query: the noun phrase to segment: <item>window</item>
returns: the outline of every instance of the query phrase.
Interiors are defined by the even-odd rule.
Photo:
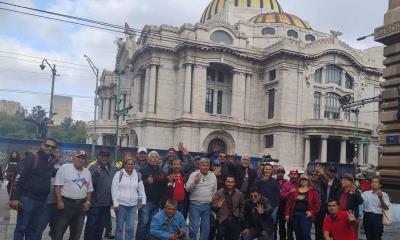
[[[310,34],[306,34],[305,39],[307,41],[315,41],[316,39],[314,35]]]
[[[341,85],[342,77],[342,69],[339,67],[335,65],[328,65],[326,68],[326,83],[333,83],[339,85]]]
[[[327,93],[325,99],[325,108],[324,117],[330,119],[340,119],[340,105],[339,100],[340,96],[337,94],[333,93]]]
[[[224,82],[224,73],[220,71],[218,71],[218,82]]]
[[[323,69],[321,68],[319,69],[317,69],[314,74],[314,82],[317,83],[321,83],[322,75],[322,71]]]
[[[275,35],[275,29],[271,27],[266,27],[262,29],[262,35]]]
[[[235,5],[237,8],[239,1],[239,0],[235,0]]]
[[[269,81],[272,81],[276,79],[276,70],[275,69],[270,71],[269,72]]]
[[[314,92],[314,119],[319,119],[321,118],[320,114],[321,106],[321,93],[319,92]]]
[[[288,29],[287,34],[289,37],[298,38],[298,32],[294,30],[289,30]]]
[[[215,81],[215,74],[216,76],[215,70],[211,68],[207,68],[207,80],[210,81]]]
[[[217,93],[217,114],[222,114],[222,103],[223,95],[223,91],[219,90]]]
[[[205,111],[208,113],[212,114],[213,112],[214,96],[214,89],[207,89],[206,96],[206,102]]]
[[[273,148],[274,141],[274,137],[271,133],[271,135],[266,135],[264,136],[264,140],[265,148]]]
[[[346,73],[345,80],[345,88],[349,89],[353,89],[354,87],[354,80],[350,75]]]
[[[275,89],[272,89],[268,90],[268,119],[272,119],[274,116],[274,111],[275,95]]]
[[[251,0],[247,0],[247,7],[251,7]]]
[[[218,43],[222,43],[228,45],[232,45],[233,43],[233,38],[226,32],[221,30],[217,30],[211,34],[210,40],[213,42]]]

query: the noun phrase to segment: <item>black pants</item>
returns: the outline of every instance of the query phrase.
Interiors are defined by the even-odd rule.
[[[315,240],[322,240],[324,239],[323,234],[323,222],[326,215],[326,208],[323,206],[321,206],[321,209],[315,217],[314,223],[315,231]]]
[[[365,233],[367,240],[381,240],[381,239],[383,232],[383,225],[382,221],[383,215],[381,214],[368,213],[364,212],[363,220],[363,224]]]
[[[241,228],[240,222],[238,218],[231,218],[227,219],[223,222],[219,224],[218,225],[217,236],[217,240],[235,240],[239,239]]]
[[[292,222],[286,222],[285,217],[285,211],[286,201],[284,201],[280,200],[279,206],[278,209],[277,218],[279,230],[279,239],[284,240],[294,240],[293,233],[294,232],[293,229]]]
[[[83,206],[84,200],[75,200],[63,198],[64,206],[64,210],[56,210],[55,215],[55,219],[54,226],[55,224],[53,235],[53,240],[62,240],[64,234],[69,226],[70,234],[69,240],[79,240],[81,236],[83,226],[85,217],[85,214],[83,210]]]

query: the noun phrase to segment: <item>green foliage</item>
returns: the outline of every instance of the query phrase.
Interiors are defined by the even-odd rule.
[[[35,106],[28,115],[24,108],[19,111],[14,115],[8,115],[4,113],[0,113],[0,137],[20,138],[25,139],[38,139],[38,124],[46,120],[47,113],[43,107],[39,106]],[[86,137],[86,123],[83,121],[75,121],[70,118],[66,118],[61,124],[57,126],[53,126],[51,130],[51,136],[56,139],[60,141],[81,143],[85,143]],[[24,117],[29,115],[27,118]]]

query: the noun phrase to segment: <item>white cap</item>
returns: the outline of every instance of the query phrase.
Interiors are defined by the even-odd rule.
[[[137,151],[137,153],[143,152],[147,153],[147,149],[144,147],[139,147]]]

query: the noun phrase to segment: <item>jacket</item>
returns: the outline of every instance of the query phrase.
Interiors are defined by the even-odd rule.
[[[119,205],[128,206],[135,206],[138,204],[146,204],[146,196],[143,184],[143,181],[139,178],[138,174],[134,169],[131,175],[128,175],[124,169],[122,169],[115,174],[112,180],[112,185],[111,189],[113,205],[114,207],[118,207]]]
[[[221,223],[225,221],[229,216],[230,215],[229,210],[227,203],[226,197],[228,193],[228,191],[224,188],[219,189],[213,197],[212,206],[216,211],[218,223]],[[245,199],[242,193],[237,189],[233,189],[232,196],[231,194],[232,202],[232,215],[235,217],[240,219],[243,218],[244,209],[245,205]],[[218,201],[222,201],[220,200],[224,200],[224,203],[221,209],[217,207]]]
[[[245,175],[245,168],[241,165],[237,166],[236,165],[235,172],[236,188],[239,189],[240,189],[243,183]],[[250,168],[249,167],[248,174],[248,190],[246,193],[242,193],[246,196],[248,196],[249,189],[254,185],[257,175],[256,171],[254,169]]]
[[[280,199],[286,201],[288,199],[292,189],[297,187],[297,184],[289,180],[282,184],[280,188]]]
[[[173,193],[174,193],[175,185],[174,183],[169,183],[168,178],[168,176],[172,173],[167,173],[169,174],[163,174],[156,178],[155,179],[156,182],[160,182],[162,185],[162,189],[165,191],[162,191],[162,195],[161,206],[163,207],[168,199],[172,199]],[[189,200],[189,195],[184,186],[185,195],[185,199],[183,202],[184,206],[184,210],[187,211],[188,210]],[[183,179],[185,185],[188,180],[189,176],[181,172],[181,175]]]
[[[280,188],[278,184],[277,180],[272,177],[265,181],[263,180],[258,181],[255,185],[257,185],[260,189],[263,196],[268,198],[273,208],[278,207],[280,198]]]
[[[153,166],[147,163],[140,169],[140,173],[142,174],[142,178],[145,189],[147,200],[153,203],[160,203],[162,196],[162,184],[159,182],[155,181],[151,184],[148,183],[147,179],[150,176],[154,177],[152,178],[154,179],[162,175],[162,172],[159,166]]]
[[[169,218],[167,214],[166,215],[165,210],[162,210],[155,214],[152,219],[150,226],[150,232],[149,230],[150,238],[152,238],[152,237],[157,239],[168,240],[171,233],[175,233],[179,230],[183,230],[187,234],[189,231],[183,216],[179,211],[176,211],[175,216],[171,218]]]
[[[272,213],[273,209],[271,205],[269,200],[266,198],[261,196],[260,201],[254,204],[251,200],[247,200],[245,205],[244,216],[244,228],[252,229],[253,228],[262,231],[262,230],[266,231],[269,235],[275,231],[276,227],[276,226],[272,217]],[[256,208],[258,204],[262,205],[264,209],[264,213],[259,215],[256,209]]]
[[[341,209],[346,211],[350,210],[354,211],[354,214],[357,219],[359,216],[359,204],[360,206],[363,202],[363,200],[361,192],[357,187],[356,190],[354,194],[349,194],[348,198],[347,207],[346,209]],[[337,198],[338,202],[342,194],[346,194],[342,191],[340,191]]]
[[[319,212],[320,208],[320,200],[318,194],[313,188],[309,188],[308,195],[308,209],[311,213],[311,219],[314,220],[317,213]],[[299,194],[299,190],[297,187],[296,190],[290,194],[286,204],[285,211],[285,216],[289,216],[291,218],[294,211],[294,208]]]
[[[43,151],[40,150],[35,154],[30,155],[21,161],[20,167],[15,178],[15,186],[11,191],[11,195],[10,200],[19,200],[21,196],[25,196],[33,199],[39,201],[45,201],[47,197],[50,192],[51,184],[51,178],[56,174],[56,170],[51,163],[50,156],[45,154]]]
[[[112,164],[108,164],[107,168],[103,167],[97,162],[90,166],[89,170],[91,173],[94,191],[92,195],[92,206],[95,207],[106,206],[110,206],[112,203],[111,191],[111,187],[114,175],[117,170]]]
[[[328,187],[326,179],[322,179],[322,185],[321,183],[322,192],[324,193],[321,197],[321,201],[326,205],[325,203],[330,199],[334,199],[339,200],[339,196],[341,188],[340,178],[334,177],[332,185],[329,192],[329,195],[327,195],[327,189]]]

